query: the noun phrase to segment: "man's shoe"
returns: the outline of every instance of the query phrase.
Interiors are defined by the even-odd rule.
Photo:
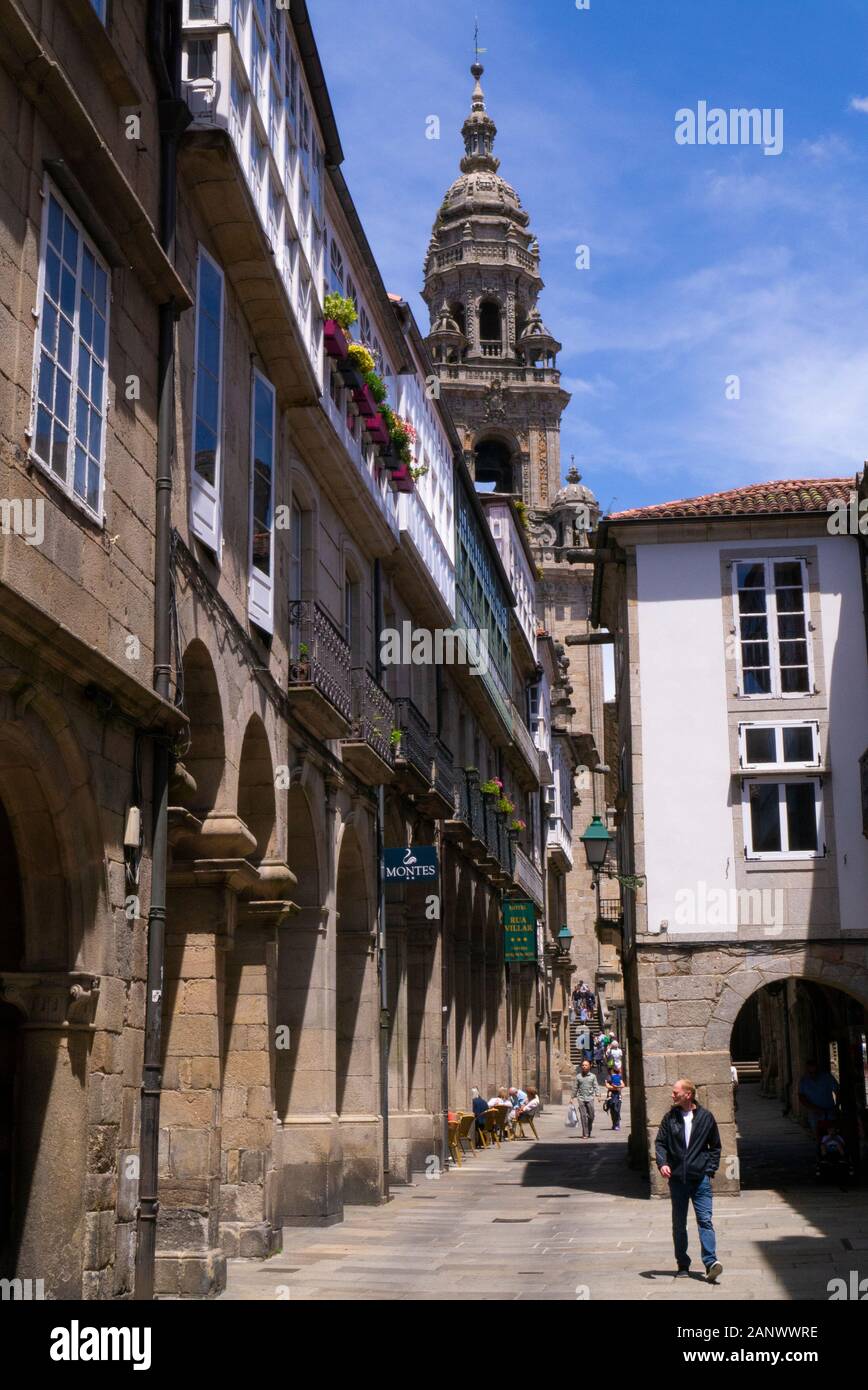
[[[676,1272],[675,1277],[676,1279],[689,1277],[689,1267],[679,1267]]]
[[[714,1283],[723,1271],[723,1266],[719,1261],[715,1261],[706,1269],[706,1278],[709,1283]]]

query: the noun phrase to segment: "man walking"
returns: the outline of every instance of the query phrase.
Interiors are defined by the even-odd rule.
[[[669,1183],[672,1206],[672,1226],[677,1268],[676,1277],[687,1277],[690,1265],[688,1250],[687,1217],[692,1202],[699,1230],[702,1258],[708,1282],[715,1282],[723,1270],[716,1254],[716,1241],[712,1221],[712,1196],[711,1177],[718,1169],[721,1156],[721,1142],[716,1120],[711,1112],[696,1103],[696,1088],[690,1080],[681,1077],[671,1091],[673,1104],[659,1127],[655,1143],[656,1162],[660,1172]]]
[[[595,1098],[603,1092],[588,1060],[584,1060],[577,1075],[576,1090],[575,1094],[583,1138],[591,1138],[595,1112]]]

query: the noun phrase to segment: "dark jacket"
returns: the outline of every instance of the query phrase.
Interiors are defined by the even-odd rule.
[[[686,1183],[697,1183],[706,1175],[711,1176],[718,1170],[721,1157],[721,1143],[717,1123],[712,1113],[698,1104],[693,1113],[693,1121],[689,1149],[685,1148],[684,1112],[674,1105],[665,1116],[658,1130],[655,1143],[655,1155],[658,1168],[667,1165],[671,1168],[673,1178]]]

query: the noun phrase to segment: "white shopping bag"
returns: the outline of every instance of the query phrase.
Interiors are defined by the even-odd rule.
[[[577,1110],[574,1103],[571,1101],[569,1105],[565,1122],[565,1127],[575,1128],[579,1122]]]

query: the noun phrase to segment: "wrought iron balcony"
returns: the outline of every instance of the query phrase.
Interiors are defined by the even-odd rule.
[[[367,668],[353,668],[352,673],[352,727],[348,736],[342,740],[343,762],[362,780],[371,785],[380,785],[393,780],[395,766],[395,741],[392,736],[396,724],[392,701]]]
[[[620,898],[610,898],[612,899],[601,898],[599,905],[599,918],[601,922],[618,925],[622,922],[623,916],[623,906]]]
[[[479,774],[477,769],[458,769],[455,778],[454,810],[444,829],[451,838],[469,842],[471,853],[475,852],[474,857],[479,857],[485,854],[485,825],[483,811],[482,797],[480,790]]]
[[[525,896],[535,903],[539,907],[544,907],[545,901],[543,878],[540,871],[520,846],[516,846],[513,879],[516,886],[521,889]]]
[[[397,775],[409,791],[421,794],[430,789],[432,773],[432,738],[429,724],[410,698],[400,697],[394,700],[394,712],[395,728],[400,731],[400,739],[395,746],[395,765]]]
[[[288,686],[294,712],[321,738],[339,738],[349,733],[352,719],[352,697],[350,675],[351,656],[349,646],[338,629],[322,608],[314,602],[294,601],[290,603],[290,662]]]
[[[432,735],[428,793],[419,798],[419,806],[434,818],[454,822],[457,790],[456,785],[456,775],[452,752],[438,737]],[[462,783],[465,777],[460,773]]]

